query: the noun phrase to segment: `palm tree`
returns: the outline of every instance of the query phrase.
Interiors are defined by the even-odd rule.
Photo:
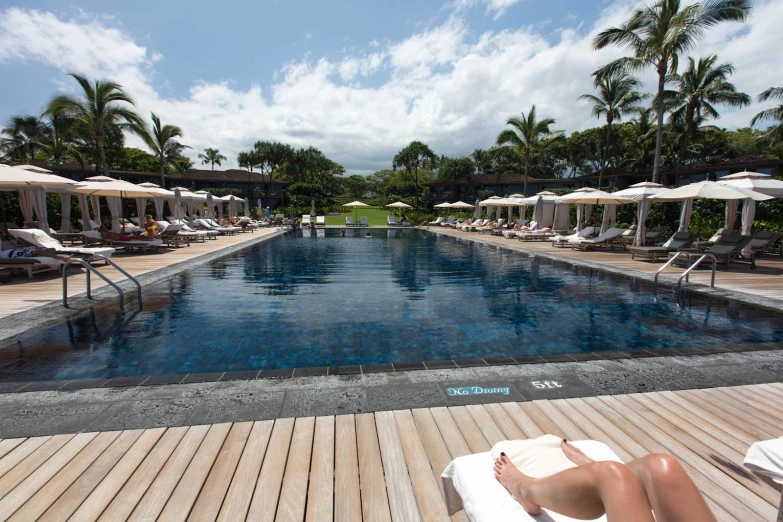
[[[211,163],[212,170],[214,171],[214,165],[222,166],[222,161],[227,160],[226,156],[220,154],[219,149],[206,148],[203,154],[198,154],[198,158],[202,160],[202,164],[206,164]]]
[[[35,145],[43,152],[48,155],[51,160],[54,164],[59,164],[63,163],[68,159],[73,159],[80,163],[83,163],[79,146],[81,144],[78,139],[78,126],[76,120],[65,114],[53,114],[46,117],[41,131],[35,141]]]
[[[755,126],[758,123],[765,121],[772,121],[776,124],[769,128],[767,132],[761,138],[774,144],[783,139],[783,103],[775,107],[764,110],[755,115],[751,121],[751,126]],[[758,102],[761,103],[771,100],[778,100],[783,101],[783,87],[772,87],[758,95]]]
[[[671,106],[670,123],[677,121],[682,125],[683,131],[679,143],[679,151],[674,171],[678,171],[686,152],[687,147],[695,129],[695,122],[710,119],[718,119],[720,115],[714,106],[719,105],[742,107],[751,104],[751,98],[747,94],[739,92],[727,79],[735,70],[731,63],[717,64],[717,55],[711,55],[697,60],[689,56],[686,71],[681,75],[675,75],[672,80],[676,87],[676,91],[666,93],[667,103]]]
[[[618,70],[629,72],[639,71],[650,66],[654,67],[658,75],[657,102],[657,130],[653,182],[659,181],[661,150],[663,139],[664,93],[667,75],[676,73],[680,54],[688,51],[703,34],[706,29],[724,21],[745,21],[752,11],[751,0],[708,0],[683,7],[680,0],[657,0],[651,4],[637,9],[626,23],[619,27],[610,28],[598,34],[593,42],[595,49],[601,49],[613,44],[632,50],[635,56],[621,58],[610,63],[597,72],[603,76]]]
[[[36,142],[46,126],[37,116],[23,115],[25,116],[12,116],[7,126],[0,133],[3,137],[0,141],[0,149],[9,160],[22,163],[28,161],[32,161],[35,157],[37,146]]]
[[[527,198],[527,187],[529,171],[530,157],[532,151],[552,140],[563,137],[563,131],[556,131],[550,130],[550,125],[556,124],[554,119],[547,119],[537,120],[536,109],[534,104],[526,116],[523,112],[521,117],[513,117],[508,119],[506,123],[512,127],[501,132],[497,138],[497,145],[513,147],[520,156],[524,157],[525,163],[525,175],[523,193]]]
[[[632,156],[627,158],[624,165],[627,168],[635,170],[648,167],[653,163],[654,155],[651,149],[651,143],[656,133],[656,126],[653,120],[653,110],[648,108],[639,111],[637,117],[626,124],[630,130],[630,135],[632,139],[638,146],[632,149]]]
[[[108,131],[114,129],[121,131],[129,130],[140,135],[146,132],[144,123],[134,111],[124,104],[135,106],[132,98],[125,93],[119,84],[110,81],[96,80],[93,84],[84,77],[74,73],[69,73],[81,86],[83,93],[82,97],[66,96],[59,96],[50,101],[45,112],[48,115],[64,114],[75,120],[76,125],[84,129],[86,142],[94,142],[104,176],[109,176],[109,164],[106,157],[104,139]]]
[[[489,169],[491,165],[491,159],[490,155],[486,150],[482,149],[475,149],[470,156],[474,163],[478,174],[486,174]]]
[[[171,167],[178,171],[184,171],[181,161],[183,149],[190,147],[179,142],[175,139],[183,137],[183,132],[181,128],[175,125],[162,125],[160,119],[152,112],[151,117],[153,123],[151,132],[145,132],[142,137],[150,150],[158,158],[161,180],[161,187],[166,189],[166,166]]]
[[[578,98],[592,102],[592,115],[598,118],[605,116],[606,120],[606,141],[602,157],[599,175],[598,186],[601,187],[602,178],[611,141],[612,124],[615,120],[620,121],[623,115],[638,113],[641,109],[639,103],[649,95],[634,90],[642,84],[637,78],[620,72],[604,76],[595,75],[594,85],[598,92],[598,96],[590,94],[583,95]]]

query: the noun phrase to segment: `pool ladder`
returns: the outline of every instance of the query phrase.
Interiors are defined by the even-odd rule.
[[[67,281],[67,270],[70,265],[74,263],[80,264],[87,269],[86,274],[87,298],[92,300],[91,289],[91,272],[97,275],[118,292],[119,296],[120,313],[124,315],[124,296],[121,288],[89,263],[96,259],[102,260],[113,267],[125,276],[135,284],[137,288],[138,304],[139,311],[141,311],[142,305],[142,292],[140,282],[115,263],[105,256],[100,254],[94,254],[87,261],[77,258],[73,258],[67,261],[63,268],[63,306],[68,308]]]
[[[680,306],[681,291],[683,279],[688,283],[691,271],[698,267],[706,258],[712,260],[711,273],[711,281],[710,286],[714,289],[716,275],[717,261],[716,257],[712,254],[707,253],[703,254],[691,265],[691,257],[700,254],[682,251],[679,251],[666,263],[658,269],[654,277],[654,293],[657,287],[658,278],[662,271],[673,264],[679,258],[683,255],[686,256],[686,263],[688,267],[683,274],[679,277],[676,289],[676,293],[677,305]]]

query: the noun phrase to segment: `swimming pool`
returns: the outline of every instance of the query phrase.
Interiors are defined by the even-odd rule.
[[[334,228],[281,236],[178,275],[145,290],[144,311],[120,319],[115,315],[92,315],[21,336],[0,349],[0,381],[58,380],[124,376],[182,374],[508,357],[773,342],[783,341],[782,314],[694,293],[688,295],[689,308],[677,308],[669,290],[659,291],[655,300],[650,284],[594,270],[579,268],[467,240],[411,229],[372,230],[373,238],[363,238],[365,231],[349,230],[345,239]]]

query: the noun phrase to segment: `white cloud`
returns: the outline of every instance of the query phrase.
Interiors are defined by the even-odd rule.
[[[591,42],[596,31],[624,21],[635,4],[629,0],[618,0],[605,8],[593,27],[563,27],[554,43],[532,27],[472,34],[466,21],[456,16],[437,26],[425,28],[400,41],[370,44],[366,49],[350,49],[344,57],[332,60],[308,54],[300,60],[282,65],[266,83],[240,90],[230,80],[231,71],[220,71],[229,81],[212,83],[195,80],[186,95],[172,98],[168,86],[155,90],[151,76],[165,80],[167,58],[145,47],[114,21],[82,14],[71,20],[32,10],[10,9],[0,13],[0,67],[8,71],[19,61],[37,61],[54,67],[52,78],[57,86],[74,87],[59,71],[77,70],[91,77],[117,79],[136,100],[141,114],[153,110],[165,121],[181,125],[194,156],[201,148],[216,147],[232,160],[259,139],[280,140],[299,146],[316,146],[354,173],[390,167],[392,155],[414,138],[429,143],[438,154],[467,155],[475,148],[490,148],[506,119],[536,104],[540,114],[557,119],[556,128],[574,131],[600,124],[577,97],[592,90],[590,73],[623,52],[618,49],[593,52]],[[740,89],[754,96],[768,87],[782,84],[778,72],[783,66],[783,58],[772,50],[782,47],[783,37],[775,23],[783,17],[783,3],[770,0],[757,3],[755,15],[748,24],[725,24],[709,31],[694,54],[715,53],[738,68],[733,80]],[[744,126],[762,106],[756,105],[749,108],[724,112],[720,126]],[[649,90],[656,85],[651,71],[643,76]]]
[[[485,6],[486,12],[493,15],[496,20],[502,17],[506,13],[507,9],[524,0],[454,0],[451,5],[454,9],[458,11],[477,6]]]

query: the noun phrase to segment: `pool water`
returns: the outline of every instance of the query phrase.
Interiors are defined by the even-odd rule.
[[[443,360],[720,345],[783,341],[781,314],[741,304],[688,293],[688,307],[678,309],[669,290],[661,290],[655,299],[650,284],[594,270],[579,268],[470,241],[414,229],[372,230],[373,238],[364,238],[365,231],[352,230],[342,239],[334,228],[277,237],[145,289],[144,311],[124,316],[91,314],[83,318],[20,336],[0,351],[0,381],[15,381],[193,373]]]

